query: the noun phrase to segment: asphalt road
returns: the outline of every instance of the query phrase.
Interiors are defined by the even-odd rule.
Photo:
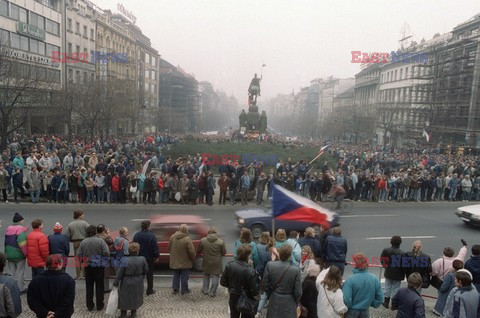
[[[456,252],[461,248],[460,238],[464,239],[471,245],[480,241],[479,236],[480,228],[473,228],[466,225],[454,214],[456,208],[465,204],[453,202],[409,203],[377,203],[355,202],[353,210],[340,218],[343,235],[348,241],[349,248],[348,259],[353,253],[361,251],[370,257],[379,256],[383,248],[388,246],[391,235],[399,235],[403,237],[402,249],[406,251],[410,250],[414,239],[420,239],[423,243],[424,251],[434,259],[440,256],[445,246],[452,246]],[[228,252],[232,251],[234,242],[238,237],[238,229],[234,227],[234,211],[241,208],[241,205],[232,206],[228,205],[223,206],[215,205],[211,207],[204,205],[191,206],[167,204],[147,205],[139,204],[135,205],[129,204],[124,205],[110,204],[101,205],[93,204],[55,204],[43,203],[34,205],[30,203],[12,204],[0,203],[0,218],[2,225],[0,232],[0,243],[3,247],[5,227],[10,223],[15,212],[22,214],[28,224],[35,218],[41,218],[45,221],[44,231],[47,235],[53,233],[53,226],[58,220],[65,228],[73,219],[73,210],[82,209],[85,213],[87,221],[91,224],[103,223],[112,230],[116,230],[122,226],[127,226],[132,236],[139,228],[140,219],[148,219],[151,215],[160,214],[193,214],[202,216],[208,224],[217,226],[220,233],[226,241]],[[168,268],[160,268],[156,274],[168,274]],[[371,272],[378,273],[378,269],[371,268]],[[251,203],[249,207],[253,208],[257,206]],[[346,276],[351,273],[347,269]]]

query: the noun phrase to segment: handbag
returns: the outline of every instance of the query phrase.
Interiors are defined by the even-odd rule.
[[[131,186],[130,189],[131,194],[132,193],[136,193],[137,191],[137,187]]]
[[[331,302],[328,296],[325,286],[323,284],[323,290],[324,288],[325,295],[330,305],[336,314],[343,318],[346,316],[344,315],[346,314],[342,313],[337,312],[335,308]]]
[[[249,297],[243,288],[240,296],[236,304],[236,310],[243,314],[253,317],[257,313],[258,303],[259,305],[259,300]]]
[[[430,285],[437,289],[438,290],[442,286],[443,282],[444,281],[437,276],[432,276],[430,280]],[[443,260],[442,271],[444,271],[444,258],[442,257]]]

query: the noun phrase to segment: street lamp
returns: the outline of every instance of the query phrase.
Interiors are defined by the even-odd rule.
[[[169,126],[168,131],[169,135],[171,131],[172,115],[172,94],[173,88],[183,88],[183,86],[181,85],[172,85],[170,88],[170,92],[169,109]]]

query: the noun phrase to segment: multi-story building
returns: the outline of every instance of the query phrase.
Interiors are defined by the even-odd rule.
[[[26,120],[22,126],[25,133],[44,133],[55,132],[62,128],[61,121],[53,111],[48,111],[50,105],[51,92],[60,89],[63,81],[62,68],[58,63],[52,63],[50,52],[59,51],[62,46],[62,17],[63,1],[59,0],[39,1],[0,0],[0,48],[2,48],[2,59],[8,58],[13,60],[18,71],[22,73],[27,73],[40,79],[42,84],[29,85],[22,95],[21,101],[15,105],[22,109],[28,109],[28,111],[22,112],[21,116],[26,118],[11,118],[12,126],[18,121]],[[7,77],[13,77],[13,74],[2,74],[0,81],[8,81]],[[4,92],[8,89],[5,86],[1,88]]]
[[[157,50],[152,47],[149,38],[145,36],[139,28],[133,24],[128,24],[130,30],[137,41],[136,50],[136,55],[137,85],[139,106],[142,110],[141,127],[139,130],[148,133],[156,132],[157,128],[157,124],[155,120],[158,110],[158,79],[159,59],[160,57]]]
[[[197,80],[192,76],[179,67],[176,67],[160,57],[159,70],[159,101],[160,103],[158,121],[162,123],[162,127],[171,132],[192,132],[198,130],[199,109],[200,99]]]
[[[66,3],[65,36],[63,45],[64,49],[62,53],[66,53],[70,59],[78,57],[80,61],[75,63],[64,63],[66,76],[66,88],[68,91],[68,86],[74,84],[82,83],[84,84],[95,79],[95,35],[96,21],[95,23],[96,11],[92,3],[87,0],[71,0]]]
[[[103,10],[103,12],[98,12],[96,16],[96,54],[115,56],[123,55],[126,59],[120,60],[111,60],[107,63],[95,63],[97,77],[105,88],[104,114],[102,117],[103,122],[102,126],[105,134],[134,134],[137,130],[138,124],[141,120],[141,114],[139,106],[137,68],[137,39],[128,24],[122,16],[112,14],[111,10]]]

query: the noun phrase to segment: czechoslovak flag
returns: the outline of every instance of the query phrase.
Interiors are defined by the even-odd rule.
[[[332,144],[328,144],[324,146],[320,149],[319,154],[320,155],[324,153],[324,151],[328,149],[331,145]]]
[[[274,185],[273,192],[273,215],[276,220],[290,220],[322,225],[325,228],[329,228],[336,215],[337,214],[325,208],[306,198],[285,189],[277,185]]]

